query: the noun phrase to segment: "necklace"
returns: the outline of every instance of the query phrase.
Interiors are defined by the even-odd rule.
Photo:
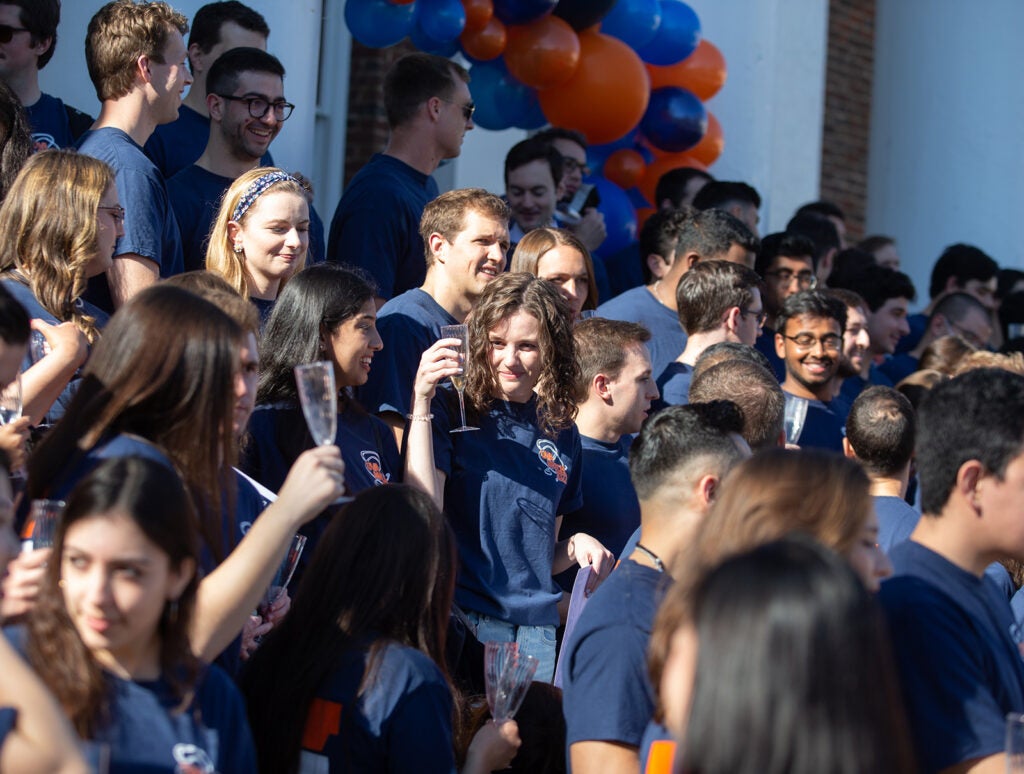
[[[635,549],[645,554],[654,564],[659,573],[665,573],[665,567],[659,556],[641,544],[637,543]]]

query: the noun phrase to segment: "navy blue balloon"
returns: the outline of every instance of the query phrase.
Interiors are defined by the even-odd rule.
[[[460,0],[417,0],[414,4],[414,17],[415,25],[424,33],[426,37],[438,43],[450,43],[456,40],[463,31],[466,21],[465,10]]]
[[[618,186],[602,177],[588,177],[585,181],[594,184],[600,197],[599,211],[603,214],[607,235],[604,241],[594,253],[600,259],[608,258],[637,240],[637,220],[635,210],[628,194]]]
[[[699,143],[707,129],[707,113],[701,100],[691,92],[680,87],[664,87],[652,91],[648,107],[640,123],[640,130],[651,145],[666,152],[682,152]]]
[[[656,65],[671,65],[681,62],[695,50],[700,41],[701,35],[700,22],[695,12],[685,3],[680,0],[660,0],[661,8],[661,21],[652,40],[636,51],[644,62]]]
[[[553,14],[568,22],[574,30],[579,31],[598,24],[612,9],[616,4],[616,0],[559,0]]]
[[[513,127],[524,129],[535,129],[544,126],[547,122],[541,110],[535,89],[523,84],[506,71],[498,83],[498,92],[496,99],[498,110]]]
[[[551,13],[557,4],[558,0],[493,0],[494,14],[500,20],[506,24],[527,24]]]
[[[471,79],[469,87],[476,108],[473,118],[474,123],[479,127],[490,130],[502,130],[512,127],[512,122],[499,107],[504,87],[503,78],[509,74],[500,59],[498,60],[475,63],[469,70]]]
[[[397,44],[412,32],[414,5],[395,5],[385,0],[347,0],[345,8],[345,20],[350,32],[357,41],[369,47],[382,48]]]
[[[527,130],[533,130],[545,127],[548,123],[546,116],[544,115],[535,91],[531,90],[531,100],[525,109],[513,123],[516,128]]]
[[[619,0],[602,22],[601,32],[620,39],[635,50],[641,49],[653,40],[661,23],[661,0]]]
[[[411,42],[420,51],[445,57],[451,57],[460,50],[458,39],[445,42],[438,41],[429,36],[420,25],[419,23],[414,23],[409,36]]]

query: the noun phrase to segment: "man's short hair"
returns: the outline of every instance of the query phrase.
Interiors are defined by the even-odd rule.
[[[725,399],[735,402],[743,417],[742,435],[753,451],[777,446],[784,428],[785,400],[783,392],[777,380],[768,368],[748,360],[730,359],[718,363],[694,375],[690,385],[689,400],[691,404],[701,404],[716,400]]]
[[[191,29],[187,43],[189,47],[196,45],[204,53],[209,53],[221,40],[222,26],[227,23],[233,23],[245,30],[258,34],[265,38],[269,37],[270,29],[265,19],[260,13],[236,0],[225,0],[209,3],[199,8],[193,17]]]
[[[457,78],[468,84],[470,80],[469,72],[460,65],[446,58],[431,54],[417,52],[405,56],[395,62],[385,76],[384,89],[384,100],[388,124],[393,129],[411,121],[421,106],[433,97],[447,99],[453,97]]]
[[[30,334],[30,318],[24,307],[4,288],[0,285],[0,328],[0,340],[9,345],[22,345],[28,342]]]
[[[429,244],[430,234],[439,233],[449,242],[454,242],[457,236],[464,228],[467,213],[472,211],[507,225],[511,215],[508,204],[499,197],[481,188],[463,188],[445,192],[431,201],[425,206],[420,222],[419,232],[424,244],[426,266],[433,265],[433,256]]]
[[[870,311],[875,312],[891,298],[905,298],[912,302],[916,297],[916,292],[912,282],[908,275],[888,267],[872,264],[865,267],[859,272],[841,277],[839,281],[832,280],[836,287],[841,286],[857,293],[863,297]]]
[[[681,232],[686,224],[696,215],[696,211],[688,207],[669,211],[659,210],[650,215],[642,227],[638,238],[645,284],[649,284],[654,279],[647,262],[647,256],[654,254],[659,256],[667,262],[678,246]]]
[[[508,152],[505,159],[504,178],[507,187],[510,172],[535,161],[543,161],[549,165],[554,185],[557,187],[562,178],[564,165],[562,155],[547,141],[538,140],[533,137],[515,144]]]
[[[797,210],[795,215],[801,215],[807,213],[812,213],[827,217],[833,217],[845,222],[845,214],[841,208],[834,202],[826,200],[819,200],[802,205]]]
[[[741,434],[743,422],[739,409],[730,401],[716,401],[712,403],[668,407],[648,417],[630,450],[629,461],[630,475],[638,498],[642,501],[653,497],[659,489],[678,473],[696,462],[702,463],[702,469],[689,474],[703,475],[711,471],[722,476],[742,455],[730,433]]]
[[[843,288],[828,288],[824,290],[826,294],[839,300],[849,309],[860,309],[866,312],[868,307],[863,298],[857,292]]]
[[[858,249],[873,254],[877,251],[887,246],[896,244],[895,239],[889,236],[876,234],[867,236],[854,246]]]
[[[576,399],[580,404],[587,399],[592,381],[599,374],[604,374],[611,379],[617,379],[625,363],[628,350],[631,346],[641,346],[651,339],[651,334],[644,326],[635,323],[594,317],[584,320],[575,326],[573,332],[579,375],[576,387]]]
[[[955,277],[957,287],[964,287],[969,280],[977,280],[986,283],[998,273],[998,265],[993,259],[976,246],[958,243],[947,247],[935,263],[930,277],[929,294],[932,299],[944,292],[949,279]]]
[[[846,424],[846,435],[858,460],[865,468],[869,475],[876,477],[894,477],[901,473],[912,458],[916,431],[916,416],[910,401],[903,395],[891,387],[876,385],[864,389],[853,402]]]
[[[929,321],[937,314],[941,314],[947,320],[954,323],[960,323],[973,309],[984,316],[986,320],[990,318],[990,311],[974,296],[965,292],[953,292],[941,297],[933,308]]]
[[[701,178],[709,182],[714,181],[714,177],[705,171],[689,167],[681,167],[667,171],[659,178],[655,190],[655,200],[652,204],[656,208],[660,207],[663,201],[669,200],[674,208],[681,207],[686,190],[691,180]]]
[[[155,61],[162,62],[163,53],[174,30],[184,35],[189,30],[186,16],[173,10],[167,3],[158,0],[138,4],[130,0],[114,0],[101,8],[90,20],[86,40],[86,59],[89,73],[100,101],[118,99],[128,94],[134,86],[136,75],[136,64],[139,57],[146,56]]]
[[[992,474],[1001,479],[1011,461],[1018,457],[1024,449],[1024,376],[999,369],[978,369],[935,385],[922,401],[919,409],[916,451],[916,463],[921,489],[922,513],[936,515],[943,510],[956,483],[960,467],[969,460],[977,460]]]
[[[724,258],[732,245],[738,245],[750,253],[756,253],[760,246],[760,241],[743,221],[722,209],[708,209],[697,213],[694,219],[696,227],[702,236],[694,250],[700,255],[702,260],[718,258]],[[723,243],[727,246],[722,249]]]
[[[580,132],[575,130],[558,127],[549,127],[533,135],[530,139],[536,140],[550,144],[555,140],[561,139],[575,143],[585,150],[587,149],[588,145],[586,137]]]
[[[761,198],[756,189],[744,182],[711,180],[694,196],[693,205],[697,210],[724,209],[733,204],[743,204],[761,208]]]
[[[285,69],[282,63],[273,55],[255,47],[237,47],[224,52],[210,67],[207,77],[207,94],[232,94],[239,86],[240,77],[243,72],[266,73],[285,78]]]
[[[767,372],[772,373],[772,366],[766,356],[754,347],[738,342],[722,341],[707,347],[698,357],[694,365],[691,377],[691,383],[698,378],[703,371],[707,370],[722,362],[729,360],[741,360],[763,367]]]
[[[37,68],[41,70],[51,59],[55,50],[57,41],[57,31],[60,19],[60,0],[1,0],[0,5],[14,6],[18,8],[20,25],[30,32],[30,44],[34,47],[49,37],[50,41],[49,49],[37,58]]]
[[[877,264],[877,260],[872,253],[858,247],[850,247],[837,252],[833,261],[833,267],[828,278],[829,285],[833,287],[844,287],[851,282],[851,278],[863,271],[869,266]]]
[[[798,292],[790,296],[784,301],[782,309],[778,314],[776,331],[780,334],[785,334],[786,325],[789,320],[803,316],[835,320],[838,324],[841,332],[845,330],[847,315],[845,303],[823,291],[813,290],[807,290]]]
[[[760,285],[760,278],[753,270],[735,263],[719,260],[699,261],[683,275],[677,287],[676,294],[679,320],[688,336],[716,330],[721,327],[723,315],[730,309],[737,306],[744,312],[753,302],[753,291]]]
[[[794,215],[786,227],[786,232],[800,234],[811,240],[815,247],[814,260],[816,265],[829,250],[837,250],[840,246],[840,239],[838,230],[832,220],[825,216],[811,212]]]
[[[778,232],[766,236],[762,239],[755,260],[755,270],[763,278],[777,256],[796,259],[806,257],[810,258],[813,265],[815,260],[815,250],[813,242],[802,234]]]

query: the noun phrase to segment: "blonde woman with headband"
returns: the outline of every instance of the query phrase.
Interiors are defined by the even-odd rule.
[[[206,256],[206,269],[223,277],[239,294],[252,300],[259,310],[264,325],[281,290],[290,277],[304,267],[309,244],[310,215],[308,190],[303,180],[276,168],[264,167],[248,171],[237,178],[224,195],[216,220],[211,230]]]

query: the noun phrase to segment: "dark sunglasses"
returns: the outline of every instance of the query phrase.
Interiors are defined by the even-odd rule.
[[[0,24],[0,43],[5,44],[11,42],[15,33],[22,32],[29,32],[29,30],[25,28],[21,28]]]

